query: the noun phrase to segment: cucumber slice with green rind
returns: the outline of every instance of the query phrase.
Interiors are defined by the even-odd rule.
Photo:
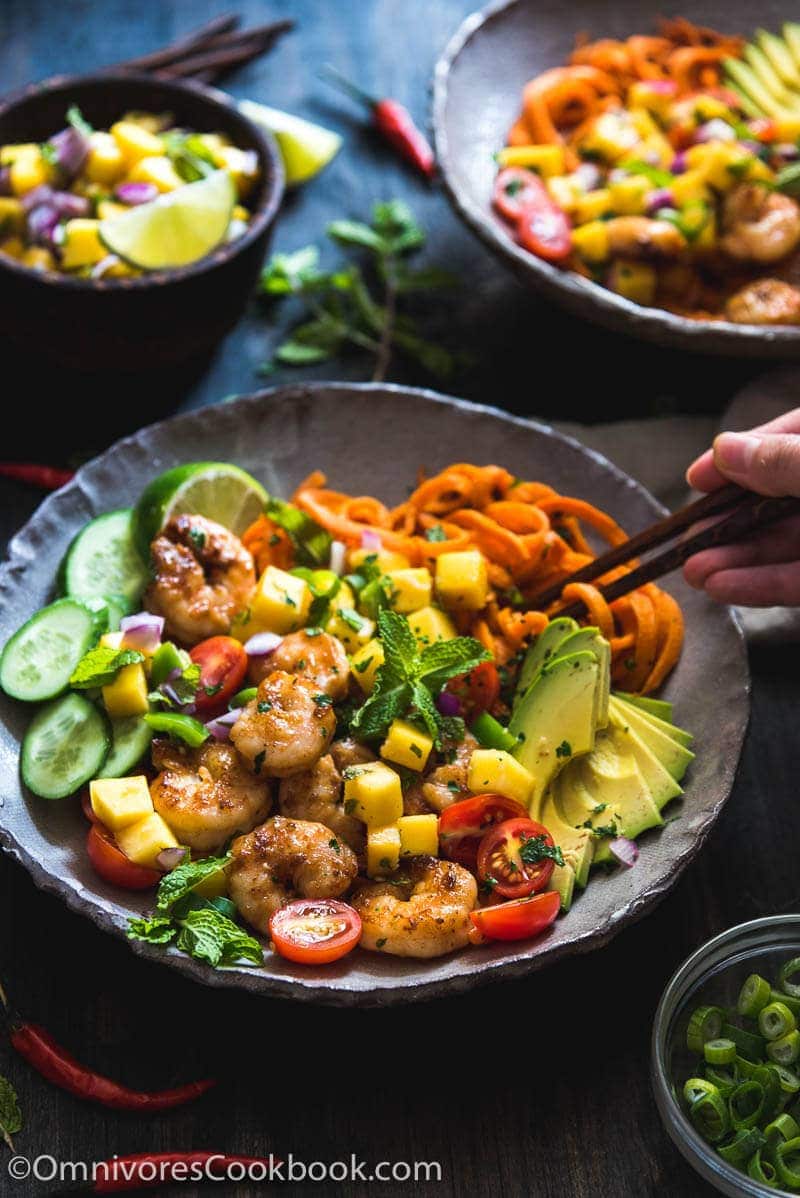
[[[137,766],[149,748],[153,735],[153,731],[140,715],[111,721],[111,747],[101,770],[97,776],[103,778],[114,778],[123,777]]]
[[[132,534],[132,509],[121,509],[101,516],[90,522],[75,538],[67,553],[63,567],[63,582],[67,594],[78,598],[104,596],[121,596],[127,604],[137,605],[148,582],[148,569],[136,549]]]
[[[78,599],[64,598],[40,610],[17,631],[6,644],[0,658],[0,687],[10,696],[25,701],[36,702],[54,698],[64,691],[75,668],[83,656],[97,641],[102,631],[103,622],[95,612]]]
[[[99,773],[107,757],[111,741],[109,722],[102,711],[82,695],[71,693],[52,702],[38,711],[31,723],[22,742],[21,771],[24,783],[34,794],[46,799],[60,799],[73,794]]]

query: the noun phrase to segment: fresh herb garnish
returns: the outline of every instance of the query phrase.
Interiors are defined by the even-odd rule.
[[[116,678],[120,670],[127,666],[144,661],[144,655],[137,650],[125,649],[115,649],[107,646],[99,645],[85,654],[76,667],[70,678],[70,686],[75,689],[91,689],[111,684]]]
[[[522,862],[526,864],[533,865],[544,859],[551,859],[559,866],[564,866],[564,861],[562,850],[557,846],[548,844],[546,837],[542,835],[536,835],[525,839],[521,845],[519,855]]]
[[[425,530],[425,538],[427,541],[432,543],[443,542],[447,540],[447,536],[443,528],[440,524],[436,524]]]
[[[67,111],[66,117],[68,124],[85,137],[90,137],[94,132],[94,128],[84,117],[80,109],[77,105],[71,105]]]
[[[0,1076],[0,1134],[11,1151],[15,1151],[12,1136],[18,1133],[22,1127],[22,1117],[16,1091],[9,1081],[4,1077]]]
[[[370,256],[367,270],[351,259],[335,270],[321,269],[319,250],[313,244],[290,254],[273,255],[261,276],[261,293],[274,299],[292,295],[304,299],[311,318],[298,325],[275,352],[275,360],[284,365],[305,366],[331,360],[349,346],[371,353],[375,360],[373,382],[385,379],[393,352],[399,350],[439,377],[450,377],[455,364],[453,355],[441,346],[420,337],[417,324],[405,313],[398,310],[403,297],[452,285],[453,278],[436,267],[411,272],[405,263],[406,257],[423,246],[426,238],[408,206],[401,200],[375,203],[370,224],[353,220],[338,220],[327,225],[327,236],[340,246],[367,252]]]
[[[327,565],[330,555],[331,537],[327,532],[300,509],[280,499],[270,498],[266,507],[266,516],[288,534],[295,552],[295,558],[299,565],[312,568]]]
[[[557,758],[568,757],[572,756],[572,751],[570,743],[564,739],[556,748],[555,752]]]

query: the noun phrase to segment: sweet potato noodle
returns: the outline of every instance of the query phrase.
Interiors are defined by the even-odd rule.
[[[591,530],[611,547],[625,540],[627,535],[609,516],[587,501],[560,495],[545,483],[520,481],[502,467],[455,463],[431,478],[422,478],[407,501],[391,509],[372,496],[353,496],[327,488],[325,475],[315,471],[298,488],[292,501],[338,540],[351,548],[360,547],[364,532],[377,534],[383,547],[404,554],[413,565],[435,569],[437,555],[476,546],[486,558],[493,591],[484,609],[455,618],[461,632],[476,636],[502,665],[507,662],[534,636],[542,630],[558,605],[548,613],[525,605],[542,590],[566,578],[595,557],[584,531]],[[611,644],[613,682],[628,691],[647,693],[659,687],[679,658],[683,637],[683,617],[678,603],[653,583],[608,604],[595,584],[567,583],[562,591],[564,603],[582,599],[587,609],[586,622],[598,627]],[[262,520],[245,536],[260,569],[287,553],[287,545]],[[606,582],[633,567],[635,563],[607,574],[600,582]]]

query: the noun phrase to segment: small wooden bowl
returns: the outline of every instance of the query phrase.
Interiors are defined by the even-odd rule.
[[[130,278],[77,278],[52,272],[38,273],[0,254],[0,306],[3,312],[2,333],[19,350],[75,368],[131,371],[177,364],[213,347],[238,320],[255,285],[284,189],[284,169],[275,142],[240,114],[231,98],[200,84],[157,80],[143,75],[110,73],[76,77],[56,77],[24,89],[0,102],[0,144],[45,141],[64,126],[67,109],[76,104],[91,125],[106,130],[128,110],[171,113],[177,125],[203,132],[220,132],[242,149],[256,151],[261,177],[247,204],[253,214],[246,234],[191,265]]]

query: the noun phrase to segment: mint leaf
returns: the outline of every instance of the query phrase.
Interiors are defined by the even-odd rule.
[[[325,530],[300,509],[280,499],[270,498],[266,508],[266,515],[289,535],[295,550],[296,559],[301,566],[312,567],[326,566],[330,558],[331,537]]]
[[[115,649],[101,645],[87,652],[76,667],[70,679],[70,686],[76,689],[91,689],[104,686],[113,682],[120,670],[126,666],[144,661],[144,655],[139,651],[128,649]]]
[[[94,131],[93,127],[84,117],[80,109],[77,105],[71,105],[67,111],[66,118],[69,125],[70,125],[85,137],[89,137]]]
[[[14,1151],[14,1145],[11,1137],[20,1131],[22,1127],[22,1117],[15,1089],[5,1077],[0,1076],[0,1134],[12,1152]]]
[[[170,943],[177,933],[177,929],[170,918],[163,916],[154,916],[150,918],[129,918],[127,937],[133,940],[139,940],[158,945],[164,945]]]
[[[156,909],[160,912],[169,912],[178,901],[190,893],[204,880],[225,867],[230,860],[229,856],[207,858],[197,861],[185,861],[163,877],[158,887],[156,901]]]
[[[390,610],[382,610],[378,616],[378,631],[384,649],[385,663],[383,668],[389,667],[393,674],[407,676],[414,671],[418,655],[417,643],[407,619],[398,613]]]
[[[319,272],[319,250],[315,245],[309,245],[289,254],[276,254],[269,261],[262,273],[260,281],[260,288],[265,294],[277,296],[291,294],[301,290],[306,285],[326,277]]]
[[[490,659],[490,654],[480,642],[470,637],[459,637],[449,640],[443,640],[424,647],[420,655],[419,676],[431,691],[438,693],[450,678],[467,673],[482,662]]]
[[[337,220],[329,223],[326,230],[328,236],[344,245],[352,245],[369,249],[379,254],[387,253],[387,244],[383,237],[370,226],[361,222],[350,220]]]
[[[388,244],[389,252],[393,254],[404,254],[421,247],[426,240],[424,231],[416,221],[408,204],[401,200],[396,199],[388,201],[376,203],[373,208],[372,226]]]
[[[232,965],[239,961],[245,960],[259,965],[263,963],[263,951],[259,942],[242,928],[210,905],[199,909],[190,911],[180,921],[180,931],[175,946],[196,959],[205,961],[213,967]]]
[[[441,737],[439,723],[440,717],[430,692],[422,682],[415,682],[412,687],[412,697],[414,705],[421,717],[429,734],[433,738],[437,748],[441,748]]]

